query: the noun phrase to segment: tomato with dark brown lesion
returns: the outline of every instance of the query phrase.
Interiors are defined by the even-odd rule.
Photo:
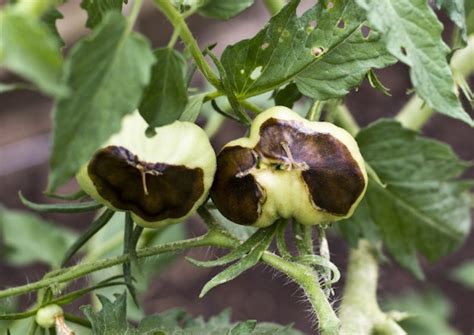
[[[156,135],[150,138],[145,135],[147,124],[137,113],[125,118],[120,132],[113,136],[102,148],[98,150],[87,164],[83,166],[77,175],[77,179],[83,190],[99,202],[113,209],[121,211],[130,211],[136,223],[146,227],[158,227],[171,223],[180,222],[188,217],[207,199],[209,190],[212,183],[216,166],[215,154],[205,132],[194,123],[177,121],[169,125],[156,128]]]
[[[223,215],[236,223],[261,227],[270,225],[279,218],[293,218],[303,224],[317,224],[339,220],[351,216],[364,194],[367,186],[367,177],[363,160],[356,143],[352,136],[343,129],[326,122],[314,122],[306,120],[286,107],[274,107],[257,116],[252,124],[249,137],[238,139],[227,144],[219,154],[217,160],[217,170],[211,193],[212,200]]]

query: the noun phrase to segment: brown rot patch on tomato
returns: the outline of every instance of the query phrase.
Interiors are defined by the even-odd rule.
[[[186,215],[204,192],[203,171],[199,168],[192,169],[185,166],[160,163],[152,163],[140,161],[138,157],[125,148],[118,146],[110,146],[98,150],[88,165],[88,173],[97,190],[101,197],[108,201],[116,208],[133,212],[147,221],[158,221],[170,218],[178,218]]]
[[[258,219],[260,212],[260,204],[262,203],[264,196],[254,177],[250,172],[257,167],[257,158],[251,149],[236,146],[224,148],[217,158],[217,170],[211,190],[211,197],[213,201],[222,214],[229,219],[239,224],[246,225],[251,225]]]
[[[302,177],[308,188],[313,202],[320,208],[334,215],[346,215],[364,190],[365,180],[363,173],[346,146],[331,134],[318,132],[313,129],[306,127],[300,122],[270,118],[261,125],[260,132],[260,139],[254,150],[264,160],[279,162],[290,169],[298,169],[302,171]]]

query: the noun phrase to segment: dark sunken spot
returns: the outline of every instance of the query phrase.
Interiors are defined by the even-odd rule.
[[[191,169],[184,166],[178,166],[159,163],[152,163],[140,162],[139,158],[123,147],[110,146],[96,152],[88,167],[88,173],[100,195],[118,209],[131,211],[148,221],[158,221],[169,218],[178,218],[187,214],[204,191],[203,178],[203,171],[199,168]],[[148,195],[145,194],[140,171],[137,167],[139,163],[146,172],[146,183],[148,190]]]
[[[236,146],[224,148],[217,158],[217,168],[216,173],[211,191],[211,197],[213,201],[222,214],[233,222],[244,225],[251,225],[259,218],[259,204],[262,200],[263,195],[258,186],[254,178],[251,174],[246,174],[246,172],[255,167],[257,163],[251,149]]]
[[[301,123],[293,121],[279,120],[271,118],[262,124],[260,131],[261,138],[255,149],[258,154],[268,159],[284,162],[290,162],[280,142],[286,142],[296,163],[307,163],[308,169],[302,171],[302,177],[307,185],[313,201],[319,207],[335,215],[346,215],[365,188],[365,180],[362,172],[346,146],[332,135],[318,132],[304,127]]]

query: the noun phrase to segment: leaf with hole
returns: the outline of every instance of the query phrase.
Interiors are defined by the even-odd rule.
[[[357,86],[371,68],[381,68],[393,63],[395,59],[386,52],[384,44],[380,40],[380,35],[372,31],[366,38],[362,32],[365,19],[363,13],[352,1],[344,0],[333,2],[333,6],[326,6],[325,2],[320,1],[300,17],[295,12],[300,1],[293,0],[270,20],[269,24],[251,39],[241,41],[226,48],[222,56],[222,63],[238,99],[258,95],[276,88],[290,81],[294,80],[300,92],[309,97],[322,100],[344,96],[353,88]]]

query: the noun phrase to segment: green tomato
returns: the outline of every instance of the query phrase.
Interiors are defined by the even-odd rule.
[[[37,324],[40,326],[44,328],[50,328],[54,326],[55,326],[56,319],[59,318],[63,317],[63,312],[62,308],[58,305],[54,304],[51,304],[39,309],[36,314],[36,318],[35,319]]]
[[[114,210],[131,212],[134,221],[141,226],[155,228],[174,223],[181,222],[194,213],[197,208],[206,200],[212,183],[216,167],[215,153],[205,132],[198,126],[193,123],[176,121],[172,124],[156,128],[154,137],[147,137],[145,133],[148,127],[138,112],[124,118],[121,131],[113,136],[95,154],[90,161],[81,168],[76,177],[82,189],[97,201]]]
[[[250,135],[230,142],[222,149],[217,158],[217,170],[211,193],[212,200],[224,216],[238,224],[265,227],[270,225],[279,218],[293,218],[302,224],[311,225],[330,222],[350,217],[361,200],[367,187],[367,176],[363,160],[356,142],[348,132],[330,123],[308,121],[286,107],[277,106],[269,109],[257,116],[251,126]]]

